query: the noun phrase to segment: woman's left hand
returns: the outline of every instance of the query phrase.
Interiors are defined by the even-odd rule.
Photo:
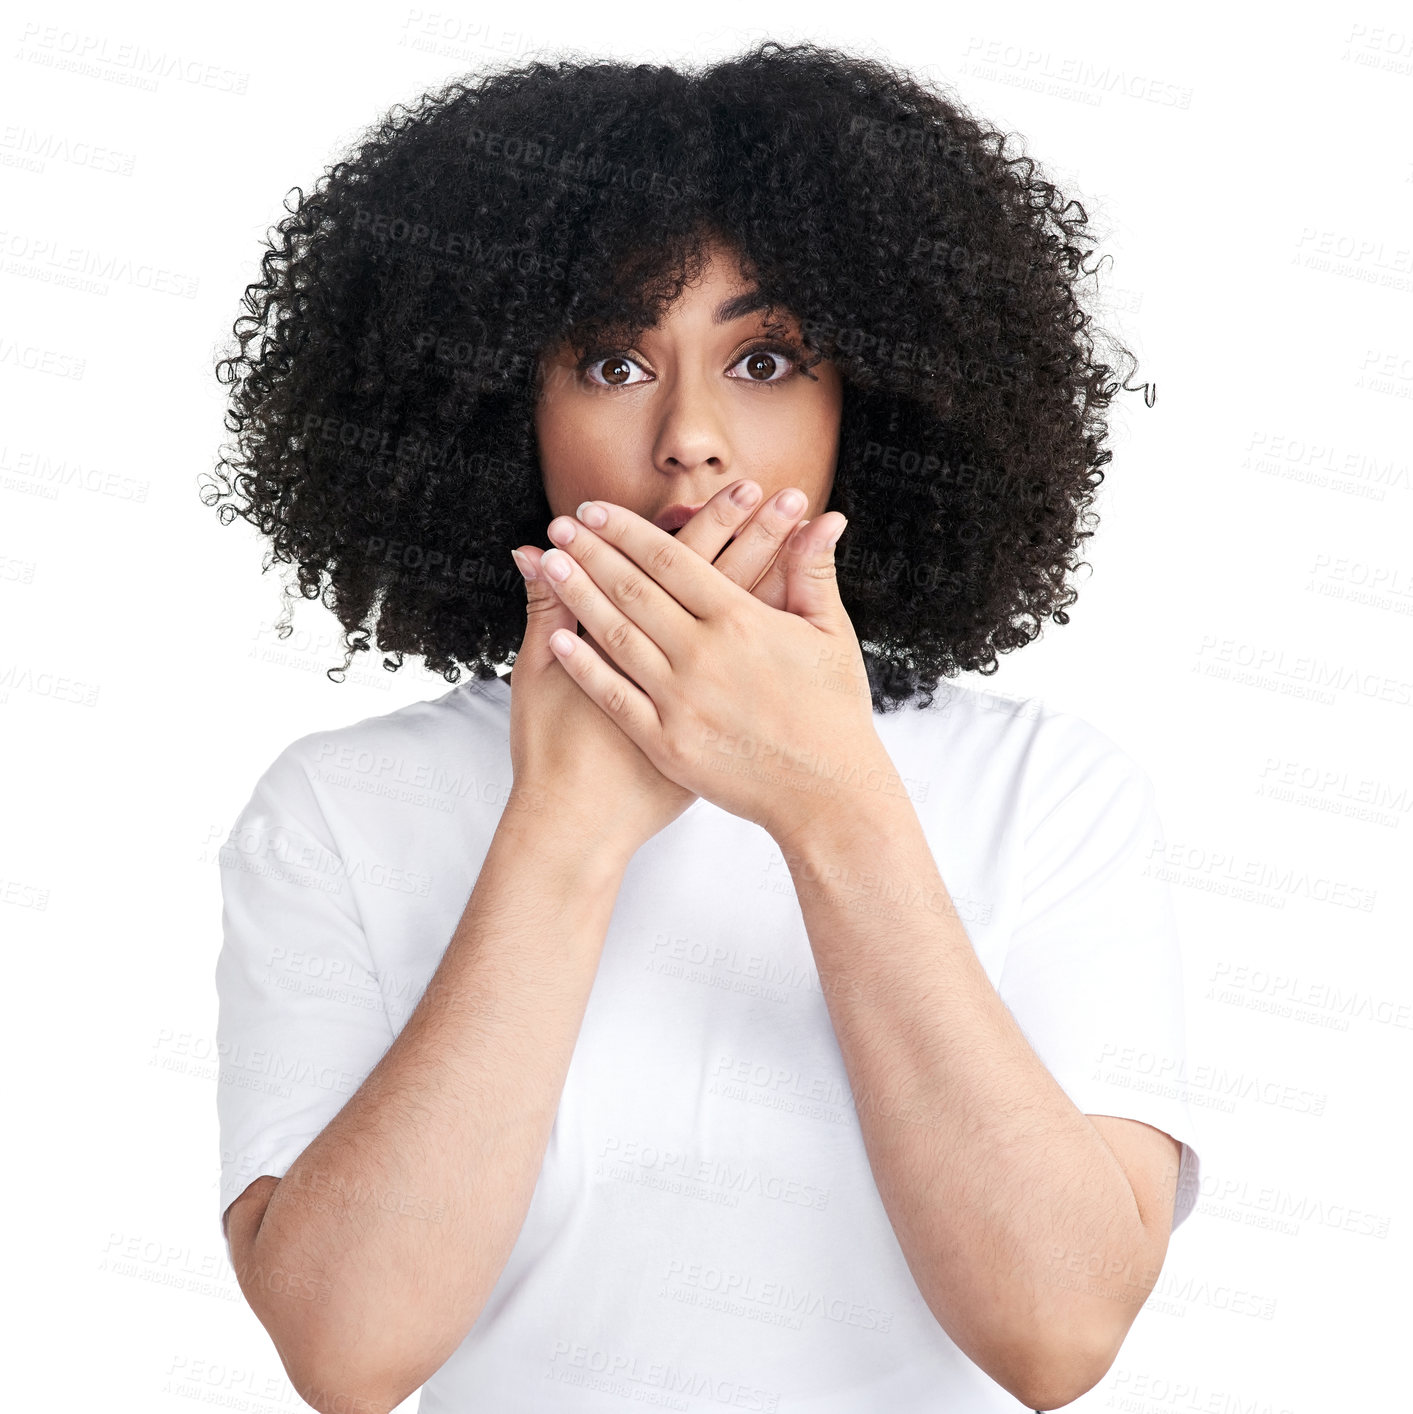
[[[773,609],[721,574],[710,562],[634,512],[599,500],[580,506],[579,517],[600,506],[607,518],[598,528],[564,515],[551,523],[549,539],[560,549],[547,551],[541,565],[547,573],[557,560],[571,570],[563,582],[548,574],[548,582],[621,672],[565,632],[551,638],[567,673],[667,777],[731,813],[760,825],[780,842],[837,808],[841,794],[859,795],[896,775],[873,724],[872,701],[861,648],[838,591],[833,544],[848,522],[836,512],[811,521],[781,550],[787,582],[787,609]]]

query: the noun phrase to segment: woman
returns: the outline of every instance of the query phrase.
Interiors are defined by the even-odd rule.
[[[423,1384],[421,1409],[619,1408],[623,1398],[818,1410],[1055,1408],[1102,1378],[1154,1281],[1199,1175],[1186,1103],[1131,1076],[1184,1063],[1180,960],[1167,893],[1145,864],[1162,842],[1151,781],[1134,760],[1077,716],[941,683],[1064,623],[1114,391],[1075,296],[1085,216],[952,102],[870,59],[771,42],[697,73],[613,63],[532,64],[446,89],[383,123],[283,221],[227,361],[238,444],[213,503],[256,524],[344,624],[349,660],[375,636],[392,669],[411,653],[459,685],[437,700],[294,741],[263,774],[222,853],[226,937],[219,960],[223,1220],[242,1287],[303,1397],[317,1408],[389,1408]]]

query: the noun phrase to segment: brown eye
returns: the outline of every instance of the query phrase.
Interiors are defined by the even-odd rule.
[[[749,350],[738,359],[734,367],[738,369],[745,368],[745,374],[741,381],[753,381],[761,385],[781,384],[796,373],[794,357],[785,349],[768,346]]]
[[[633,372],[638,366],[635,360],[623,354],[598,352],[589,355],[581,362],[580,368],[592,386],[613,388],[631,386],[644,380],[629,381]],[[607,373],[600,372],[607,368]]]

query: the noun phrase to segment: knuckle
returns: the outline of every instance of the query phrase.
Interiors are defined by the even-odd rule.
[[[672,729],[670,725],[665,731],[659,744],[664,761],[668,766],[674,768],[686,765],[685,754],[682,748],[680,737],[680,733]]]
[[[735,613],[726,613],[720,621],[721,628],[728,641],[727,652],[734,656],[743,652],[756,636],[756,630]]]
[[[618,683],[609,688],[603,701],[605,709],[613,716],[619,718],[627,718],[629,711],[629,702],[626,689]]]
[[[727,493],[709,503],[709,508],[717,527],[724,529],[729,529],[740,524],[744,513],[748,519],[752,508],[740,508]]]
[[[608,649],[620,652],[626,649],[631,639],[631,626],[627,619],[617,619],[607,630],[604,636],[604,644]]]
[[[629,572],[615,582],[612,588],[611,596],[618,604],[631,606],[641,600],[645,592],[645,586],[640,576]]]
[[[645,567],[659,582],[664,575],[671,572],[677,565],[680,548],[675,540],[671,540],[666,544],[657,546],[649,553],[648,563]]]
[[[685,712],[672,712],[665,718],[661,746],[666,763],[673,769],[687,769],[700,761],[701,747],[688,745],[705,739],[705,726],[697,715],[689,710]]]

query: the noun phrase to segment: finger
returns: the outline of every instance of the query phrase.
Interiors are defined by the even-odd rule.
[[[768,575],[767,592],[779,596],[771,607],[783,607],[785,582],[782,564],[777,574],[771,575],[783,547],[791,534],[809,513],[808,501],[797,487],[784,489],[767,501],[741,529],[715,562],[715,567],[760,599],[766,598],[756,589]],[[781,504],[792,492],[802,498],[794,511],[786,512]]]
[[[537,668],[548,667],[554,662],[555,656],[548,646],[549,635],[557,628],[575,629],[575,619],[545,578],[540,562],[543,551],[534,546],[523,546],[518,548],[518,559],[529,568],[526,575],[527,611],[527,630],[522,650],[529,653]]]
[[[587,645],[605,662],[611,661],[602,648],[579,622],[569,608],[554,590],[544,573],[540,563],[545,551],[536,546],[521,546],[518,555],[530,566],[531,578],[527,579],[527,606],[528,622],[535,630],[526,643],[533,643],[537,662],[544,667],[558,659],[549,646],[549,636],[559,627],[582,634],[580,641]]]
[[[738,585],[729,583],[700,555],[630,509],[607,501],[585,501],[573,517],[561,516],[549,526],[549,535],[582,570],[589,585],[577,584],[577,574],[560,582],[581,597],[566,600],[625,670],[632,672],[650,688],[694,644],[697,621],[716,618],[748,596]]]
[[[704,506],[674,535],[679,543],[686,543],[710,561],[719,572],[772,607],[784,608],[786,584],[783,568],[771,574],[765,593],[759,591],[764,576],[771,571],[781,548],[809,508],[807,499],[793,513],[784,513],[779,506],[789,487],[756,510],[751,510],[760,495],[755,482],[743,481],[726,488]],[[749,500],[736,498],[742,489],[751,494]]]
[[[788,534],[782,542],[781,549],[763,574],[752,586],[750,591],[755,598],[775,609],[785,610],[788,598],[788,548],[790,540]],[[792,528],[796,533],[811,523],[808,519],[802,519]]]
[[[723,488],[705,503],[673,536],[677,543],[688,545],[710,563],[717,561],[730,540],[741,533],[761,499],[761,487],[755,482],[746,478]]]
[[[668,613],[689,624],[695,621],[650,578],[606,541],[598,540],[591,530],[566,517],[559,517],[549,525],[550,538],[558,543],[544,554],[541,562],[548,584],[601,647],[613,665],[649,690],[671,673],[671,663],[649,630],[639,625],[646,617],[661,622]],[[670,551],[679,557],[693,559],[705,573],[712,569],[692,553],[673,544]],[[671,542],[667,533],[650,526],[654,533]]]
[[[588,646],[599,658],[603,662],[617,671],[624,674],[636,689],[642,691],[641,685],[622,669],[618,667],[605,649],[583,625],[579,625],[579,643]]]
[[[551,651],[574,681],[653,763],[658,759],[654,747],[661,741],[662,725],[655,706],[650,697],[610,664],[588,649],[584,642],[566,631],[558,630],[550,638]]]
[[[805,529],[797,529],[781,556],[787,575],[787,594],[786,611],[828,629],[839,616],[842,605],[839,595],[835,546],[847,526],[847,517],[835,512],[816,519]]]

